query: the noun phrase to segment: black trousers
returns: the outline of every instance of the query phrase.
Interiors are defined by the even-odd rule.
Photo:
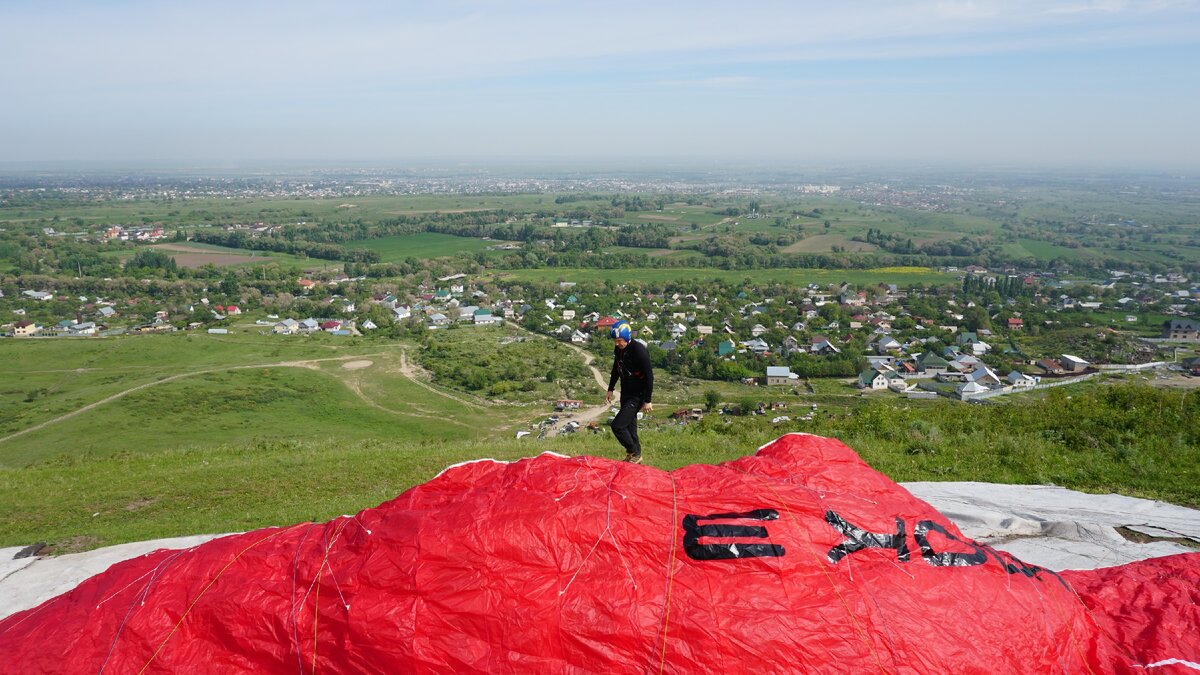
[[[612,432],[620,444],[624,447],[628,454],[636,456],[641,456],[641,448],[637,430],[637,414],[641,409],[643,402],[640,396],[626,397],[622,396],[619,411],[611,423]]]

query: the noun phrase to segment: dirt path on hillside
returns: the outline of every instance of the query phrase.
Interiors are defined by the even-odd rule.
[[[177,374],[126,389],[72,411],[0,438],[1,443],[38,430],[68,419],[124,397],[132,393],[154,386],[198,375],[244,369],[279,367],[299,367],[317,369],[316,363],[331,361],[345,361],[362,358],[366,356],[382,356],[383,353],[296,361],[288,361],[272,363],[243,365],[209,369]]]
[[[465,423],[438,415],[427,409],[410,404],[409,407],[419,412],[405,412],[388,408],[366,395],[356,375],[347,374],[342,378],[337,378],[354,394],[369,406],[392,415],[416,417],[445,421],[451,424],[465,427],[470,426]],[[353,371],[368,367],[374,363],[368,360],[355,360],[343,363],[341,368]],[[319,372],[324,372],[315,361],[299,361],[287,365],[294,367],[301,367]]]
[[[571,343],[561,343],[573,350],[582,357],[586,367],[591,371],[594,379],[603,392],[607,390],[608,381],[603,374],[594,364],[595,355]],[[586,427],[588,423],[600,418],[610,411],[610,407],[607,403],[585,408],[573,414],[571,419],[566,421],[577,421],[581,428]],[[524,332],[541,339],[551,340],[550,337],[532,332],[514,323],[510,324]],[[561,433],[561,427],[557,425],[547,432],[546,437],[552,437]]]
[[[401,353],[400,364],[398,372],[414,383],[430,392],[457,402],[466,406],[482,410],[485,406],[479,403],[464,399],[444,391],[442,391],[432,386],[421,377],[421,370],[416,366],[410,363],[407,358],[407,351],[402,349]]]

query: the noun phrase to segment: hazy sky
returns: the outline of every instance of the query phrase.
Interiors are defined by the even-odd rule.
[[[0,162],[72,161],[245,162],[280,160],[402,161],[417,158],[548,158],[639,162],[660,158],[735,158],[785,162],[868,161],[1175,168],[1200,166],[1200,0],[822,1],[553,2],[532,0],[380,2],[0,1]]]

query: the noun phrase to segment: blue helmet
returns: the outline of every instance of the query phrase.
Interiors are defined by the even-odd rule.
[[[628,322],[624,321],[619,321],[611,327],[610,333],[610,337],[614,339],[619,338],[626,340],[627,342],[631,340],[632,334],[631,328]]]

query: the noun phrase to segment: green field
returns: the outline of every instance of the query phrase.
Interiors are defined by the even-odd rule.
[[[717,280],[728,283],[736,283],[748,278],[751,283],[775,283],[782,282],[804,285],[811,283],[822,285],[846,282],[858,285],[893,283],[902,287],[920,283],[931,285],[960,283],[956,276],[924,268],[831,270],[817,269],[770,269],[732,270],[688,268],[589,269],[571,268],[546,268],[501,271],[494,273],[498,278],[509,280],[549,282],[566,281],[582,282],[597,281],[635,281],[646,283],[680,282],[690,280]]]
[[[344,246],[349,249],[363,248],[380,253],[382,262],[398,262],[410,257],[421,259],[455,255],[461,253],[475,253],[486,250],[488,246],[500,244],[501,242],[429,232],[345,242]]]
[[[397,343],[338,341],[327,336],[228,335],[190,334],[83,340],[4,341],[0,348],[10,376],[0,392],[0,466],[24,466],[43,460],[76,456],[105,456],[268,440],[362,440],[400,435],[410,439],[461,440],[493,434],[511,422],[513,414],[465,395],[445,392],[401,374],[401,354],[412,347]],[[462,413],[470,413],[472,424],[458,420]]]

